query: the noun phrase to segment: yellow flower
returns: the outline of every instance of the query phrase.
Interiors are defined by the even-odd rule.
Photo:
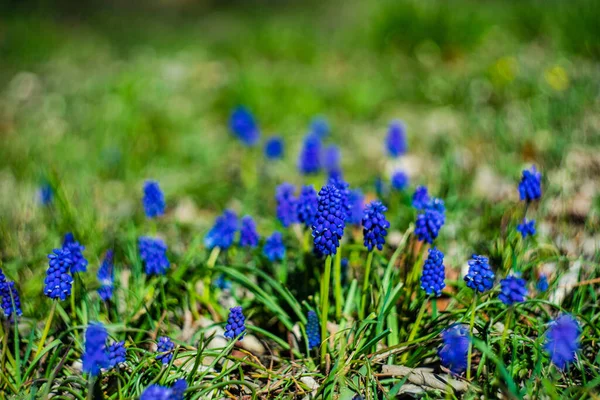
[[[565,69],[558,65],[548,69],[544,73],[544,77],[547,83],[555,90],[561,92],[567,89],[569,85],[569,79],[565,70]]]

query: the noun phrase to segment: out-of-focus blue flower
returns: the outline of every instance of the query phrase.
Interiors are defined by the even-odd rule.
[[[156,356],[156,360],[161,361],[165,365],[170,363],[173,356],[173,351],[175,346],[171,339],[165,336],[158,337],[157,346],[157,352],[160,353]]]
[[[49,183],[45,182],[40,186],[39,191],[39,199],[40,203],[44,206],[47,206],[51,204],[53,199],[54,195],[52,187]]]
[[[220,289],[221,290],[227,290],[231,289],[232,285],[231,281],[227,279],[226,279],[224,274],[221,274],[214,282],[214,286]]]
[[[298,221],[308,227],[312,225],[316,217],[317,212],[318,208],[318,199],[316,191],[313,186],[303,186],[299,195],[297,203],[297,217]]]
[[[413,195],[412,204],[417,210],[424,209],[426,206],[430,201],[430,199],[427,188],[424,186],[418,186],[415,191]]]
[[[260,137],[260,131],[254,117],[248,109],[240,106],[234,109],[229,120],[229,127],[233,134],[246,146],[254,146],[258,141]]]
[[[499,295],[499,299],[506,305],[511,305],[515,303],[523,302],[528,293],[525,280],[521,278],[514,276],[508,276],[508,277],[500,281],[501,288],[501,292]]]
[[[268,138],[265,144],[264,149],[264,153],[266,158],[271,160],[283,158],[284,154],[284,144],[283,139],[279,136],[273,136]]]
[[[517,226],[517,229],[520,233],[524,240],[527,236],[531,236],[535,235],[536,231],[535,224],[535,220],[531,220],[523,219],[523,222]]]
[[[341,160],[341,152],[338,146],[334,145],[330,145],[325,148],[324,152],[324,156],[323,165],[325,170],[330,177],[341,177],[341,168],[340,164]]]
[[[48,255],[49,262],[49,266],[45,280],[44,294],[52,299],[56,299],[65,300],[67,296],[71,295],[71,286],[73,279],[70,273],[73,262],[69,250],[65,249],[54,249],[52,253]]]
[[[112,298],[114,278],[113,250],[108,250],[105,255],[97,274],[97,278],[100,284],[98,291],[98,293],[103,301],[108,301]]]
[[[520,198],[523,201],[529,202],[540,199],[542,193],[541,184],[541,173],[537,171],[536,167],[532,166],[529,170],[523,170],[521,180],[518,187]]]
[[[139,249],[140,253],[140,257],[143,262],[145,269],[145,273],[148,275],[164,275],[170,266],[170,263],[166,254],[167,246],[161,239],[148,237],[140,237],[138,240]]]
[[[206,235],[204,239],[204,244],[208,249],[212,249],[218,247],[222,250],[227,250],[233,244],[238,227],[238,219],[236,214],[231,210],[225,210],[223,214],[216,219],[215,223],[211,229]]]
[[[298,203],[295,197],[295,186],[287,182],[277,186],[275,197],[277,203],[277,207],[276,211],[277,217],[284,227],[287,227],[292,224],[298,222],[297,207]]]
[[[308,340],[308,345],[311,350],[314,348],[319,346],[321,342],[320,327],[317,315],[314,311],[310,310],[308,313],[308,320],[306,328],[306,332]]]
[[[17,316],[22,316],[21,304],[19,295],[14,282],[7,281],[4,279],[0,279],[0,296],[1,306],[6,317],[9,318],[13,313]],[[1,275],[1,269],[0,272]]]
[[[266,239],[263,251],[263,254],[272,262],[279,260],[282,260],[285,256],[286,251],[281,232],[274,232],[270,237]]]
[[[82,358],[83,372],[90,374],[92,376],[97,376],[102,368],[108,368],[109,364],[108,354],[106,351],[106,341],[108,337],[107,331],[101,323],[90,323],[87,328],[85,334],[84,352]]]
[[[153,384],[145,389],[140,398],[140,400],[172,400],[173,392],[171,389],[161,386],[157,384]]]
[[[417,217],[415,231],[416,235],[420,241],[424,241],[431,244],[438,235],[440,230],[445,222],[445,209],[443,201],[434,197],[429,202],[424,209],[422,209]]]
[[[324,256],[333,255],[337,252],[345,227],[346,210],[343,209],[342,196],[339,190],[334,185],[328,184],[319,191],[319,204],[317,217],[312,227],[312,232],[314,247],[316,253]]]
[[[349,218],[345,221],[349,223],[349,224],[358,225],[362,223],[362,220],[364,208],[364,195],[360,189],[354,189],[349,191],[348,202],[350,206],[350,211]]]
[[[82,253],[85,247],[75,240],[74,235],[70,232],[65,234],[63,242],[63,249],[67,249],[70,253],[70,257],[73,263],[71,267],[71,273],[73,274],[87,271],[88,262]]]
[[[467,358],[469,342],[470,341],[468,333],[467,327],[463,325],[458,324],[450,327],[442,332],[442,347],[438,350],[438,354],[441,360],[441,364],[455,374],[461,374],[467,369]]]
[[[243,314],[243,310],[241,306],[231,307],[230,311],[225,329],[224,336],[229,339],[233,339],[239,337],[237,336],[242,335],[238,340],[242,340],[246,332],[245,321],[245,317]]]
[[[468,287],[481,293],[490,290],[493,286],[495,276],[489,264],[489,261],[487,257],[478,255],[473,255],[471,259],[468,261],[469,269],[467,274],[464,279]]]
[[[385,236],[387,236],[387,230],[390,226],[390,223],[386,220],[385,215],[387,208],[379,201],[373,201],[365,207],[362,220],[364,244],[368,251],[372,251],[374,247],[381,251],[385,242]]]
[[[441,296],[442,290],[445,286],[445,267],[443,263],[444,255],[441,251],[434,247],[428,250],[428,257],[424,264],[421,280],[421,288],[425,291],[427,295],[434,295],[438,297]]]
[[[391,178],[391,186],[396,190],[401,191],[405,189],[408,185],[409,184],[409,180],[408,175],[404,172],[399,170],[394,172]]]
[[[108,346],[107,351],[109,363],[109,368],[113,368],[119,364],[126,362],[126,354],[127,352],[124,341],[120,341],[112,344]]]
[[[318,173],[321,168],[321,152],[322,146],[321,139],[315,134],[308,134],[304,139],[303,145],[300,152],[298,162],[298,167],[300,172],[305,175]]]
[[[259,238],[258,233],[256,229],[256,225],[252,217],[247,215],[241,219],[240,238],[240,246],[254,248],[258,246]]]
[[[376,195],[380,198],[384,198],[388,195],[389,189],[389,188],[386,182],[380,177],[376,177],[374,183],[374,187]]]
[[[142,200],[145,213],[148,218],[154,218],[163,215],[165,210],[165,201],[163,193],[160,188],[158,182],[154,181],[146,181],[143,190],[144,194]]]
[[[575,360],[576,354],[580,347],[579,339],[581,331],[579,324],[570,314],[563,314],[550,324],[549,328],[546,333],[546,341],[544,347],[545,351],[549,354],[551,360],[559,369],[564,369]]]
[[[549,286],[548,280],[546,275],[540,275],[536,286],[538,291],[540,292],[544,292],[548,290]]]
[[[327,121],[324,117],[316,117],[311,120],[310,128],[311,132],[317,135],[318,137],[322,139],[329,135],[330,129],[329,125]]]
[[[171,389],[173,393],[170,399],[171,400],[183,400],[184,398],[184,394],[188,387],[188,385],[185,379],[179,379],[172,385]]]
[[[406,136],[406,129],[404,123],[401,121],[392,121],[389,126],[387,137],[385,142],[388,154],[392,157],[396,158],[406,153],[407,149]]]

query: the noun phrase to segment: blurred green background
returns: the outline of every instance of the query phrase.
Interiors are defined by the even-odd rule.
[[[144,179],[158,179],[166,194],[171,225],[167,233],[173,251],[211,223],[214,215],[228,206],[265,217],[272,215],[273,186],[283,180],[301,183],[295,164],[301,141],[314,115],[326,116],[332,128],[330,142],[341,145],[343,170],[350,183],[371,192],[374,178],[400,166],[409,172],[412,185],[427,184],[448,203],[451,224],[440,240],[466,243],[491,241],[504,211],[497,205],[517,199],[516,186],[522,167],[535,162],[544,174],[545,196],[554,200],[544,204],[544,211],[556,224],[547,229],[564,234],[573,226],[593,239],[598,227],[600,164],[600,2],[592,0],[562,1],[409,1],[332,1],[196,2],[155,2],[131,4],[88,2],[14,2],[3,5],[0,26],[0,254],[9,271],[25,271],[22,266],[42,265],[47,252],[58,245],[62,234],[73,229],[87,247],[92,265],[117,231],[132,221],[143,221],[140,199]],[[261,166],[269,177],[260,194],[249,197],[238,175],[240,159],[249,155],[228,131],[227,120],[233,106],[246,105],[259,121],[263,139],[274,132],[286,138],[286,157],[282,163]],[[390,119],[403,119],[408,126],[409,153],[397,166],[384,162],[383,139]],[[37,189],[46,179],[56,186],[57,198],[69,212],[56,219],[38,206]],[[257,164],[263,163],[261,149],[251,150]],[[275,224],[265,218],[259,224]]]

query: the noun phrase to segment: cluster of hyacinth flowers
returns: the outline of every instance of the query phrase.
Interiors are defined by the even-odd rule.
[[[264,265],[281,263],[279,279],[285,286],[287,269],[283,262],[292,246],[287,230],[299,230],[298,247],[304,253],[312,252],[322,267],[319,289],[307,304],[307,313],[299,318],[309,351],[319,347],[320,365],[327,369],[327,358],[336,347],[331,346],[329,323],[338,323],[341,331],[354,320],[375,322],[373,314],[388,306],[379,304],[376,281],[382,278],[377,274],[378,252],[386,252],[386,239],[392,224],[388,222],[386,196],[368,202],[358,189],[349,187],[342,176],[339,149],[321,149],[325,134],[315,127],[305,140],[299,159],[301,174],[317,174],[324,168],[328,178],[318,191],[310,184],[298,186],[285,182],[276,187],[273,215],[281,226],[266,237],[261,237],[256,219],[249,215],[239,218],[233,210],[224,210],[204,238],[204,246],[209,254],[205,263],[203,296],[207,306],[213,303],[211,288],[218,258],[229,251],[254,252]],[[446,206],[443,200],[429,195],[426,186],[416,187],[411,199],[416,218],[392,257],[383,277],[384,286],[394,288],[389,292],[412,292],[420,284],[420,308],[405,341],[408,345],[419,343],[418,335],[422,321],[433,299],[442,295],[446,286],[444,254],[436,241],[446,221]],[[508,308],[500,343],[500,354],[509,335],[515,306],[525,301],[529,294],[526,281],[517,268],[496,284],[496,275],[488,257],[474,254],[467,262],[469,271],[464,277],[465,284],[473,293],[468,325],[461,318],[440,333],[442,343],[438,353],[442,366],[456,376],[466,372],[467,381],[471,379],[476,317],[478,313],[478,302],[484,296],[494,296]],[[87,271],[88,262],[84,254],[85,249],[72,234],[66,234],[62,248],[51,251],[43,293],[52,300],[52,306],[34,357],[43,350],[58,303],[70,297],[72,310],[75,317],[76,276]],[[86,328],[82,357],[83,371],[92,378],[126,361],[125,342],[108,343],[108,335],[103,324],[92,322]],[[543,347],[557,367],[565,368],[575,360],[579,347],[580,326],[570,315],[561,315],[548,329]],[[137,243],[141,263],[147,276],[167,276],[171,268],[166,243],[156,237],[140,236]],[[535,221],[525,219],[533,208],[529,206],[541,198],[541,174],[534,168],[524,171],[518,189],[525,210],[522,222],[515,227],[525,242],[535,235]],[[98,296],[109,306],[115,290],[114,251],[108,249],[98,271]],[[255,145],[260,140],[256,123],[245,109],[237,109],[232,117],[231,128],[247,146]],[[166,214],[165,198],[157,182],[149,181],[144,185],[142,203],[145,215],[151,220]],[[353,262],[361,266],[362,284],[357,291],[356,312],[346,312],[353,309],[348,303],[354,301],[353,288],[348,289],[344,298],[342,266],[349,263],[344,256],[352,252],[359,257]],[[234,345],[247,334],[247,319],[241,306],[230,307],[223,334]],[[394,121],[390,127],[385,144],[389,157],[399,157],[407,151],[403,124]],[[160,395],[170,399],[182,399],[187,387],[185,380],[169,386],[150,385],[141,398],[152,400]],[[0,289],[5,315],[20,315],[20,301],[14,284],[0,278]],[[176,346],[168,336],[157,338],[155,360],[168,368],[174,361]],[[404,263],[415,265],[404,282],[389,282],[398,278],[393,262],[400,253],[411,260]],[[269,159],[283,157],[283,143],[280,138],[270,138],[265,145],[265,156]],[[408,184],[407,177],[394,173],[391,185],[404,191]],[[362,230],[361,246],[351,230]],[[334,345],[344,347],[348,344],[336,336]],[[378,326],[375,336],[383,338],[385,332]],[[389,326],[396,327],[400,323],[392,318]],[[402,362],[407,362],[410,353],[404,352]]]

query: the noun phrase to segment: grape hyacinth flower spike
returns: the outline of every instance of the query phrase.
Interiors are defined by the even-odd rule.
[[[92,376],[97,376],[100,372],[102,368],[108,368],[109,364],[108,354],[106,350],[106,341],[108,337],[107,331],[101,323],[90,323],[87,328],[85,334],[85,340],[84,344],[85,350],[82,358],[83,372],[90,374]]]
[[[313,311],[311,309],[308,313],[308,320],[306,328],[306,332],[308,340],[308,344],[309,350],[319,346],[321,342],[320,328],[317,314]]]
[[[499,295],[499,299],[506,305],[512,305],[515,303],[519,303],[524,301],[528,293],[526,282],[524,279],[514,276],[508,276],[508,277],[500,281],[501,288],[501,292]]]
[[[39,191],[39,199],[40,203],[44,206],[48,206],[52,203],[54,195],[52,187],[49,183],[45,182],[40,186]]]
[[[143,205],[145,214],[148,218],[153,218],[158,217],[164,215],[165,209],[165,202],[164,195],[157,181],[146,181],[144,185],[143,192],[144,192],[142,200]]]
[[[412,202],[413,207],[414,207],[418,210],[424,209],[426,206],[430,201],[430,199],[427,188],[424,186],[418,186],[415,191],[413,195]]]
[[[70,232],[65,234],[63,242],[63,249],[67,249],[70,253],[70,258],[72,261],[71,274],[86,272],[88,263],[87,259],[83,255],[82,253],[85,247],[75,240],[74,235]]]
[[[173,357],[173,351],[175,346],[171,339],[165,336],[158,337],[157,346],[157,352],[161,354],[156,355],[156,360],[161,361],[165,365],[170,363]]]
[[[71,269],[73,262],[71,258],[71,253],[66,249],[54,249],[52,253],[48,255],[49,263],[49,267],[47,270],[47,275],[45,279],[44,294],[50,298],[64,300],[71,295],[71,291],[73,279],[70,274]]]
[[[289,183],[283,183],[277,187],[275,197],[277,203],[277,207],[276,211],[277,217],[284,227],[287,227],[292,224],[297,222],[297,200],[295,197],[295,186]]]
[[[97,278],[101,286],[98,289],[98,293],[101,299],[106,302],[112,299],[114,278],[113,250],[108,250],[105,255],[97,274]]]
[[[349,192],[348,201],[350,208],[349,218],[345,221],[348,223],[354,225],[360,225],[362,222],[364,207],[364,195],[360,189],[354,189]]]
[[[526,237],[535,235],[536,231],[535,224],[535,220],[531,220],[523,219],[522,223],[517,226],[517,230],[521,235],[524,240]]]
[[[385,243],[385,238],[387,235],[387,230],[390,226],[390,223],[386,220],[385,215],[387,208],[379,201],[373,201],[365,207],[362,220],[364,244],[368,251],[372,251],[375,248],[382,250]]]
[[[7,281],[2,269],[0,269],[0,296],[1,306],[6,317],[10,318],[13,313],[17,316],[22,316],[21,304],[19,295],[14,282]]]
[[[542,194],[541,183],[541,173],[537,171],[536,167],[532,166],[529,170],[523,170],[521,180],[518,186],[520,200],[525,201],[528,203],[536,200],[540,199]]]
[[[285,256],[286,251],[281,232],[274,232],[271,236],[267,238],[263,250],[263,254],[272,262],[277,261],[281,261]]]
[[[407,187],[409,183],[409,179],[407,174],[402,171],[395,171],[392,176],[391,179],[391,184],[392,188],[398,191],[402,191],[403,190]]]
[[[259,240],[259,236],[256,227],[256,225],[252,217],[247,215],[241,219],[240,236],[239,243],[241,247],[254,248],[258,246]]]
[[[416,222],[415,233],[419,241],[424,241],[430,244],[436,239],[441,229],[445,222],[445,209],[444,202],[440,199],[436,198],[432,198],[425,207],[418,215]]]
[[[421,279],[421,288],[425,291],[427,295],[434,295],[437,297],[441,296],[442,291],[445,287],[445,268],[443,262],[444,258],[444,254],[435,247],[428,250],[428,257],[424,264]]]
[[[184,400],[184,393],[188,387],[187,383],[185,379],[179,379],[169,388],[156,384],[154,384],[146,388],[142,394],[139,400]]]
[[[441,360],[442,365],[453,373],[458,375],[464,372],[467,367],[468,350],[470,341],[467,329],[464,325],[458,324],[450,327],[442,332],[442,347],[438,350],[438,354]]]
[[[316,253],[324,256],[335,255],[339,246],[344,230],[346,213],[343,208],[341,192],[333,185],[328,184],[319,191],[317,216],[312,227],[312,233],[314,245]]]
[[[321,151],[322,146],[320,137],[315,134],[308,134],[304,139],[303,145],[300,152],[298,162],[298,169],[303,175],[316,174],[321,170]]]
[[[467,274],[464,279],[468,287],[480,293],[483,293],[489,290],[493,287],[495,275],[491,269],[488,258],[484,256],[477,255],[473,255],[471,259],[468,261],[469,269]]]
[[[404,123],[401,121],[392,121],[389,126],[387,137],[385,142],[388,154],[391,158],[396,158],[406,153],[407,149],[406,136],[406,129]]]
[[[250,147],[258,143],[260,136],[260,131],[253,115],[247,108],[241,106],[234,109],[229,120],[229,126],[232,133],[246,146]]]
[[[581,329],[577,321],[570,314],[563,314],[551,323],[546,333],[546,340],[544,346],[545,351],[549,354],[551,360],[559,369],[564,370],[571,363],[575,361],[576,355],[580,348],[580,337]]]
[[[341,177],[341,169],[340,165],[341,159],[341,153],[339,147],[335,145],[330,145],[325,148],[323,158],[323,166],[329,177]]]
[[[126,356],[127,350],[125,346],[125,341],[120,341],[112,344],[108,346],[107,351],[109,363],[109,368],[113,368],[118,365],[126,362]]]
[[[541,276],[540,274],[538,281],[536,285],[538,292],[544,292],[548,290],[549,286],[548,280],[547,276],[542,274]]]
[[[284,146],[283,139],[278,136],[273,136],[268,138],[265,144],[264,149],[264,153],[266,158],[270,160],[274,160],[283,158],[284,154]]]
[[[215,223],[211,229],[206,235],[204,239],[204,244],[208,249],[219,248],[222,250],[227,250],[234,243],[235,235],[238,229],[238,219],[236,214],[231,210],[225,210],[221,216],[217,217]]]
[[[315,220],[317,214],[318,208],[318,200],[317,193],[313,186],[303,186],[299,195],[297,203],[297,218],[298,222],[302,223],[307,227],[311,227]]]
[[[327,121],[324,117],[317,117],[313,118],[310,124],[310,129],[312,133],[316,135],[320,138],[322,139],[326,137],[329,133],[330,129],[329,125]]]
[[[148,237],[140,237],[138,241],[140,256],[145,268],[145,273],[148,275],[164,275],[171,265],[166,254],[167,246],[161,239]]]
[[[237,306],[231,308],[225,328],[224,336],[229,339],[240,338],[237,340],[242,340],[246,332],[245,321],[245,317],[243,314],[243,310],[241,306]]]

